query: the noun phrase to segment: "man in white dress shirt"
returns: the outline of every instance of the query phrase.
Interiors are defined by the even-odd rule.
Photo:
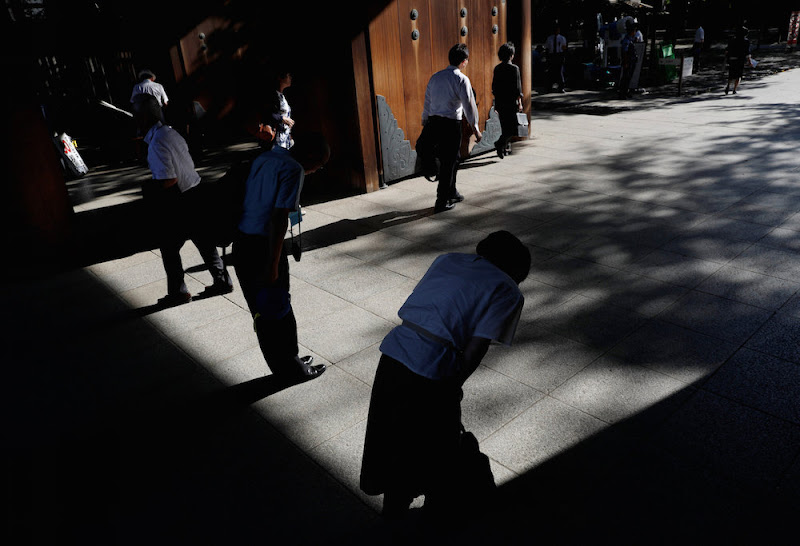
[[[160,119],[164,123],[163,109],[168,103],[168,97],[163,86],[155,82],[156,76],[151,70],[142,70],[138,76],[139,82],[134,85],[131,96],[130,101],[133,107],[134,113],[138,113],[143,107],[143,100],[148,96],[152,96],[157,99],[161,113]]]
[[[699,26],[697,29],[695,34],[692,52],[693,58],[693,73],[699,72],[700,67],[700,58],[702,50],[704,46],[704,30],[702,26]]]
[[[201,179],[190,156],[187,143],[179,133],[159,120],[159,103],[155,97],[146,94],[137,116],[137,121],[144,135],[144,141],[148,146],[147,159],[153,178],[143,183],[143,197],[149,208],[150,215],[148,220],[154,222],[163,265],[167,276],[167,295],[160,300],[161,304],[170,306],[189,302],[193,298],[184,281],[184,273],[180,251],[187,239],[191,239],[198,250],[213,279],[213,285],[207,288],[202,295],[207,296],[229,293],[233,290],[232,281],[206,228],[205,207],[198,187]]]
[[[553,83],[557,83],[559,92],[565,92],[564,86],[565,82],[564,75],[565,55],[567,48],[567,40],[560,32],[560,28],[557,24],[554,29],[554,33],[547,37],[545,44],[545,49],[547,53],[548,76],[547,81],[547,92],[551,90]]]
[[[465,117],[478,142],[482,139],[482,134],[478,126],[479,118],[473,89],[470,80],[463,72],[468,63],[469,53],[466,44],[457,44],[449,50],[448,58],[450,65],[434,74],[430,79],[427,86],[422,117],[423,130],[417,142],[416,148],[428,172],[435,158],[439,159],[437,196],[433,212],[440,212],[451,209],[464,198],[456,189],[456,175],[460,157],[461,137],[461,119]]]

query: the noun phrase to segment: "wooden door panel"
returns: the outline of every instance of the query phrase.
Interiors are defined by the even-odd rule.
[[[429,0],[431,25],[431,63],[433,72],[446,68],[449,64],[448,57],[449,48],[462,41],[459,32],[461,27],[459,13],[462,0]]]
[[[416,146],[416,140],[422,130],[421,119],[427,83],[433,71],[433,67],[431,63],[431,17],[428,1],[410,0],[397,0],[400,47],[402,58],[403,84],[405,107],[405,124],[401,126],[405,133],[406,139],[410,141],[412,148]],[[410,16],[412,9],[417,9],[417,20],[412,20]],[[412,33],[415,29],[419,34],[416,40],[412,39]]]
[[[374,94],[384,96],[400,127],[406,127],[403,67],[399,29],[397,0],[387,4],[386,8],[375,18],[371,21],[369,27],[370,48],[372,63]]]

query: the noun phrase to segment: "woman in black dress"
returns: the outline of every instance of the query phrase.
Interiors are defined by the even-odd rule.
[[[517,112],[522,112],[522,97],[520,71],[518,67],[512,63],[515,52],[515,48],[513,42],[507,42],[499,48],[498,56],[501,62],[494,68],[492,90],[495,100],[495,109],[499,115],[502,133],[500,137],[494,144],[497,154],[501,159],[505,156],[507,146],[511,138],[517,136]]]
[[[736,30],[735,36],[730,41],[725,52],[729,67],[728,82],[725,91],[726,96],[730,90],[731,85],[733,82],[733,94],[737,94],[737,89],[742,77],[745,64],[750,60],[750,43],[747,37],[748,29],[745,27],[741,27]]]

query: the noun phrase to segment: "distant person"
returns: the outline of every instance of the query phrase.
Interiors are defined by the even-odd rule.
[[[568,46],[566,38],[560,32],[560,26],[556,25],[553,34],[547,37],[545,44],[545,49],[547,53],[547,92],[551,90],[554,83],[557,84],[558,91],[564,93],[565,80],[564,76],[565,56]]]
[[[692,51],[693,61],[693,72],[695,73],[700,70],[700,63],[701,55],[704,45],[705,38],[705,34],[704,30],[702,26],[698,26],[695,34]]]
[[[156,228],[163,265],[167,276],[167,295],[159,301],[165,305],[175,305],[189,302],[193,298],[184,281],[184,272],[180,252],[187,239],[191,239],[204,261],[213,279],[213,285],[204,291],[204,296],[228,293],[233,290],[233,284],[213,242],[205,231],[205,202],[198,188],[202,177],[197,173],[186,142],[178,132],[160,121],[160,105],[155,96],[145,94],[136,117],[147,147],[147,160],[153,179],[143,184],[143,196],[152,213],[148,220],[153,222]]]
[[[283,378],[302,380],[316,378],[325,371],[325,365],[313,365],[313,356],[299,357],[297,326],[291,303],[289,280],[289,266],[285,241],[290,212],[299,210],[299,199],[305,175],[315,172],[328,161],[330,150],[322,135],[305,135],[290,150],[277,146],[260,154],[253,162],[246,183],[242,217],[238,226],[239,233],[232,244],[235,268],[244,296],[254,321],[254,326],[263,356],[272,373]]]
[[[143,100],[148,96],[152,96],[156,98],[158,102],[160,115],[160,120],[164,122],[163,108],[167,106],[168,102],[168,98],[164,88],[161,84],[155,82],[156,76],[151,70],[142,70],[138,75],[138,82],[134,85],[130,101],[133,107],[134,113],[137,113],[142,107]]]
[[[284,69],[280,69],[275,76],[275,91],[271,99],[271,116],[274,123],[275,133],[275,144],[286,149],[290,149],[293,144],[291,133],[295,123],[292,117],[292,110],[283,92],[291,86],[293,77],[291,73]]]
[[[730,90],[731,84],[733,84],[732,94],[736,94],[743,74],[745,64],[749,62],[750,58],[750,43],[747,37],[748,31],[747,27],[740,27],[735,31],[735,35],[729,42],[725,51],[725,58],[728,64],[728,81],[724,92],[727,96]]]
[[[498,113],[500,121],[502,134],[494,144],[498,156],[502,159],[505,155],[506,148],[511,138],[517,136],[517,113],[523,111],[522,100],[523,96],[521,86],[520,69],[512,62],[515,55],[515,46],[511,41],[499,47],[498,56],[501,62],[494,68],[492,84],[492,90],[495,100],[495,109]]]
[[[369,495],[384,494],[383,514],[388,517],[404,515],[415,496],[425,494],[425,510],[437,511],[458,510],[458,499],[453,496],[458,489],[457,454],[461,425],[462,385],[478,367],[493,340],[506,345],[511,344],[524,302],[518,285],[528,276],[531,260],[530,252],[516,237],[504,230],[490,234],[476,246],[476,254],[452,253],[441,255],[435,260],[398,312],[403,322],[385,337],[380,347],[381,355],[373,385],[367,424],[359,488]]]
[[[618,92],[620,98],[631,98],[631,80],[638,61],[638,56],[635,45],[634,38],[636,28],[634,23],[629,21],[626,25],[626,35],[620,40],[621,68],[620,80]]]
[[[634,20],[634,31],[633,42],[636,43],[643,43],[644,41],[644,37],[639,27],[638,21]]]
[[[423,130],[417,142],[416,149],[421,158],[426,176],[432,176],[435,171],[436,158],[439,162],[437,195],[433,211],[439,213],[454,208],[456,203],[464,200],[464,196],[459,193],[456,184],[456,175],[459,162],[462,135],[461,120],[465,117],[477,141],[481,141],[482,135],[478,125],[479,117],[470,79],[463,73],[468,63],[469,51],[465,44],[455,44],[448,53],[449,66],[431,76],[426,89],[422,119]]]

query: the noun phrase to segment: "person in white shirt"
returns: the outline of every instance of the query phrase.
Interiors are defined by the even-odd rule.
[[[529,274],[531,259],[530,250],[509,231],[496,231],[477,244],[475,254],[451,253],[438,256],[397,313],[402,323],[387,334],[380,346],[381,356],[373,383],[361,466],[360,487],[367,495],[384,494],[383,516],[400,517],[406,513],[413,498],[424,493],[426,510],[440,515],[452,511],[462,514],[469,495],[460,496],[464,474],[455,470],[460,433],[462,386],[478,367],[492,341],[511,346],[524,303],[519,285]]]
[[[148,146],[147,159],[153,178],[143,184],[143,197],[150,213],[148,220],[154,223],[163,264],[167,277],[167,295],[159,301],[163,305],[175,305],[189,302],[193,298],[184,281],[184,271],[179,251],[189,237],[200,253],[213,279],[213,285],[204,291],[204,296],[228,293],[233,290],[232,281],[204,224],[204,203],[198,187],[202,177],[197,173],[186,142],[178,132],[159,121],[160,106],[156,97],[146,93],[135,119],[144,135],[144,141]]]
[[[565,54],[568,46],[566,38],[560,33],[560,27],[557,25],[554,30],[554,33],[547,37],[545,44],[545,49],[547,53],[547,63],[548,67],[547,74],[547,91],[549,92],[552,88],[553,83],[557,83],[559,92],[565,92],[564,86],[565,84],[564,74]]]
[[[693,72],[698,72],[700,68],[700,59],[702,50],[704,46],[704,30],[702,26],[698,26],[695,34],[692,52],[693,58]]]
[[[464,116],[477,141],[481,140],[482,134],[479,128],[479,117],[473,88],[469,79],[463,72],[468,63],[469,53],[466,44],[457,44],[450,49],[448,57],[450,65],[446,68],[437,72],[430,78],[426,90],[422,118],[423,130],[416,144],[416,149],[421,159],[426,176],[433,176],[435,169],[435,160],[439,159],[437,196],[433,212],[440,212],[451,209],[464,198],[456,189],[456,174],[460,157],[461,137],[461,121]]]
[[[161,84],[155,82],[156,76],[151,70],[142,70],[138,76],[139,81],[133,88],[130,100],[133,106],[134,114],[141,110],[143,99],[148,96],[153,96],[158,100],[159,108],[161,113],[160,120],[164,122],[163,108],[167,106],[169,100],[164,88]]]

